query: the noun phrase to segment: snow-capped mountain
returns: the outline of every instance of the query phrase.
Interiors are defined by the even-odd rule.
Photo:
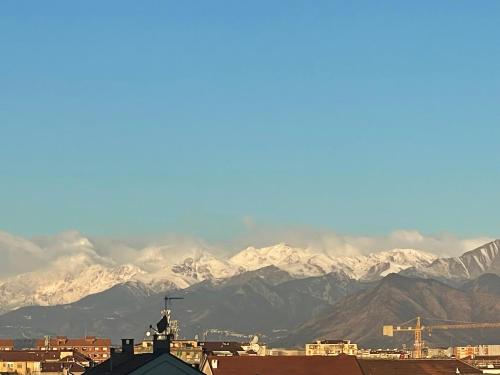
[[[283,243],[273,246],[260,248],[250,247],[238,253],[230,258],[230,262],[240,267],[245,270],[250,271],[269,266],[275,266],[287,272],[296,277],[303,277],[323,275],[335,270],[332,258],[323,253],[313,251],[309,249],[304,249],[293,247]]]
[[[364,255],[339,257],[325,251],[308,248],[295,247],[282,243],[261,248],[249,247],[229,257],[216,256],[212,250],[198,243],[176,244],[166,243],[152,244],[145,246],[132,246],[120,243],[103,245],[86,237],[74,230],[53,236],[27,240],[0,231],[0,254],[3,258],[0,264],[0,313],[27,305],[49,305],[71,303],[84,297],[130,281],[135,281],[151,292],[157,292],[175,289],[184,289],[202,281],[228,279],[246,272],[269,266],[274,266],[286,272],[296,279],[333,273],[345,279],[364,280],[377,280],[391,273],[401,273],[409,275],[423,275],[434,278],[467,279],[476,277],[486,272],[500,273],[499,241],[495,241],[456,258],[443,259],[429,253],[412,249],[397,249]],[[12,270],[16,271],[14,275],[8,274]]]
[[[332,272],[343,274],[352,279],[373,280],[383,277],[392,272],[397,273],[411,267],[421,268],[428,266],[439,257],[432,254],[411,249],[396,249],[362,256],[346,257],[333,257],[325,253],[308,249],[295,248],[282,243],[274,246],[259,248],[250,247],[230,258],[231,262],[247,270],[253,270],[272,265],[282,269],[296,277],[305,277],[322,275]]]
[[[414,267],[406,269],[404,274],[422,277],[453,280],[459,280],[474,279],[486,273],[500,274],[500,240],[496,240],[470,251],[469,251],[458,257],[448,258],[439,258],[427,266],[421,267]]]
[[[33,242],[0,232],[0,252],[9,255],[9,249],[14,249],[26,263],[23,269],[30,270],[13,276],[0,277],[0,313],[27,305],[54,305],[74,302],[88,295],[100,292],[129,281],[138,281],[152,291],[160,291],[172,289],[184,288],[204,280],[230,277],[242,271],[222,259],[218,259],[202,249],[196,248],[184,250],[184,254],[178,254],[175,248],[168,246],[150,246],[139,250],[120,247],[118,251],[129,254],[122,255],[121,262],[109,254],[101,255],[93,242],[79,233],[73,231],[60,234],[53,238],[41,238]]]

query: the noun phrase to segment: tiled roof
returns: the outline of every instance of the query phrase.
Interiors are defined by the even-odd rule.
[[[453,375],[457,373],[456,370],[458,369],[461,375],[476,374],[480,374],[483,372],[461,361],[452,359],[438,360],[428,360],[424,359],[418,360],[368,360],[360,359],[359,362],[364,373],[364,375],[398,375],[402,374],[429,375]]]
[[[77,372],[78,373],[82,373],[86,370],[85,369],[84,367],[76,363],[72,362],[43,362],[41,365],[41,371],[42,373],[47,372],[63,372],[63,369],[69,369],[71,373]]]
[[[257,374],[262,375],[307,375],[311,374],[318,375],[363,375],[362,371],[355,356],[340,355],[338,356],[260,356],[225,357],[209,356],[208,361],[214,375],[253,375]],[[214,361],[217,361],[215,366]]]
[[[0,339],[0,346],[7,347],[13,347],[14,345],[14,340],[12,339]]]

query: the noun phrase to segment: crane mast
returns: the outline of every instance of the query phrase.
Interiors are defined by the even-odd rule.
[[[434,330],[466,329],[480,329],[484,328],[489,329],[500,329],[500,323],[471,323],[460,322],[457,324],[442,324],[426,326],[422,324],[421,317],[417,317],[414,326],[406,326],[401,325],[397,326],[391,325],[387,325],[383,326],[383,336],[394,336],[394,332],[412,332],[414,335],[414,343],[413,358],[422,358],[422,354],[424,346],[423,333],[425,330],[430,336]]]

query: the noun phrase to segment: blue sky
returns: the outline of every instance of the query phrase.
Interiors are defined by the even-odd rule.
[[[74,229],[93,234],[139,234],[173,232],[219,240],[239,234],[251,223],[273,226],[306,226],[353,234],[380,234],[407,227],[429,233],[451,232],[461,235],[499,235],[500,189],[500,2],[492,1],[165,1],[1,1],[0,8],[0,229],[29,235]]]

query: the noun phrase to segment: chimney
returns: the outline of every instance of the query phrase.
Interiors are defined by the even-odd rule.
[[[212,369],[217,369],[218,367],[218,360],[216,359],[212,359],[211,361],[211,365]]]
[[[165,338],[159,339],[157,334],[153,334],[153,353],[155,354],[170,353],[170,344],[171,338],[170,340],[170,335],[166,335]]]
[[[134,355],[134,339],[122,339],[122,355]]]

